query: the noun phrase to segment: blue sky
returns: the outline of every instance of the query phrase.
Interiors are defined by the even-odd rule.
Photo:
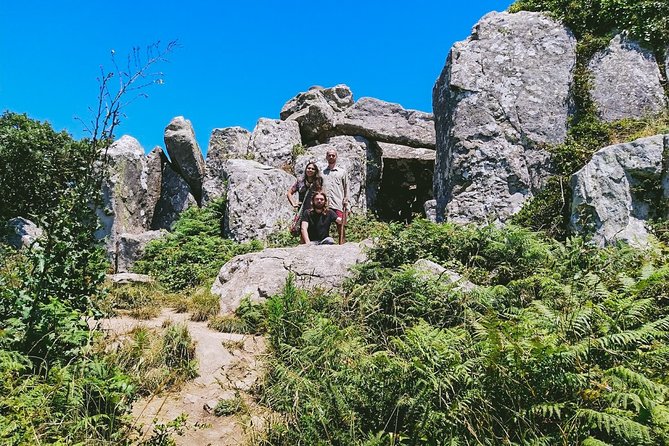
[[[125,1],[38,1],[4,1],[0,18],[0,111],[9,110],[28,114],[32,118],[49,121],[57,130],[65,129],[78,138],[84,136],[82,125],[75,118],[89,119],[88,108],[96,103],[98,73],[100,65],[110,66],[110,50],[125,56],[134,47],[143,47],[159,40],[163,42],[178,39],[180,46],[158,70],[163,72],[164,84],[144,90],[150,97],[136,100],[125,109],[125,117],[116,135],[130,134],[138,139],[147,152],[157,145],[163,146],[163,130],[172,117],[181,115],[192,121],[200,147],[205,151],[212,129],[237,125],[252,130],[259,117],[278,118],[284,102],[313,85],[332,86],[343,82],[352,89],[355,99],[367,96],[401,104],[406,108],[431,111],[431,90],[453,43],[468,36],[473,26],[486,12],[506,10],[512,0],[479,0],[467,2],[451,2],[432,0],[313,1],[179,2],[168,0],[159,2]]]

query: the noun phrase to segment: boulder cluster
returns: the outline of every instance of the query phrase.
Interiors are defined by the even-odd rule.
[[[165,233],[184,210],[191,206],[201,206],[225,196],[224,231],[227,236],[238,241],[261,239],[285,227],[294,212],[284,195],[310,161],[315,161],[322,170],[326,167],[325,153],[334,147],[339,154],[339,163],[349,171],[351,210],[355,214],[377,209],[378,197],[385,194],[382,209],[392,218],[409,217],[412,211],[420,210],[425,200],[432,198],[431,179],[435,155],[435,134],[432,114],[403,108],[399,105],[371,98],[361,98],[356,102],[350,89],[343,84],[330,88],[313,87],[288,101],[281,111],[281,119],[260,118],[252,132],[237,126],[212,130],[205,160],[197,141],[191,123],[182,117],[175,117],[165,128],[164,138],[166,151],[157,146],[147,156],[136,139],[126,135],[114,142],[105,153],[107,174],[103,192],[106,207],[99,213],[104,225],[98,236],[107,240],[107,249],[117,272],[127,272],[147,242]]]

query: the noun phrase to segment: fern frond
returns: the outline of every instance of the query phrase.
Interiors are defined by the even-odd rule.
[[[629,442],[629,444],[637,444],[641,440],[646,443],[650,442],[651,437],[650,430],[648,427],[622,416],[598,411],[591,409],[583,408],[577,410],[576,417],[588,423],[592,428],[596,428],[610,435],[615,435]]]

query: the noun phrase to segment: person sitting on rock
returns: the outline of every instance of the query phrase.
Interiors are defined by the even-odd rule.
[[[333,223],[341,224],[342,220],[333,210],[329,209],[327,197],[324,192],[315,192],[312,197],[312,208],[304,212],[302,218],[301,227],[302,239],[304,243],[322,245],[329,244],[327,245],[335,244],[334,239],[329,236],[331,224]]]
[[[303,211],[311,209],[312,205],[312,199],[313,193],[321,191],[323,187],[323,178],[317,165],[311,160],[305,167],[304,173],[302,178],[297,180],[287,191],[287,198],[291,205],[297,210],[303,202]],[[297,191],[299,201],[296,203],[293,198],[293,196]]]

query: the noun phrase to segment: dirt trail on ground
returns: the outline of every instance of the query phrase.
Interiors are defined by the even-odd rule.
[[[102,328],[111,336],[122,336],[136,327],[159,328],[167,321],[186,324],[193,339],[196,343],[196,356],[199,367],[199,376],[185,384],[180,391],[141,399],[133,404],[133,414],[139,426],[150,426],[156,417],[160,423],[167,423],[183,413],[187,413],[189,426],[196,423],[209,425],[205,428],[188,429],[183,436],[175,436],[176,445],[198,446],[203,445],[243,445],[263,427],[269,415],[268,411],[255,403],[249,392],[261,375],[261,360],[265,350],[265,339],[259,336],[222,333],[209,329],[206,322],[192,322],[187,313],[176,313],[170,310],[163,310],[159,317],[146,321],[125,317],[120,317],[102,320]],[[248,408],[245,413],[222,417],[213,415],[213,409],[220,400],[234,398],[237,394],[244,400]]]

